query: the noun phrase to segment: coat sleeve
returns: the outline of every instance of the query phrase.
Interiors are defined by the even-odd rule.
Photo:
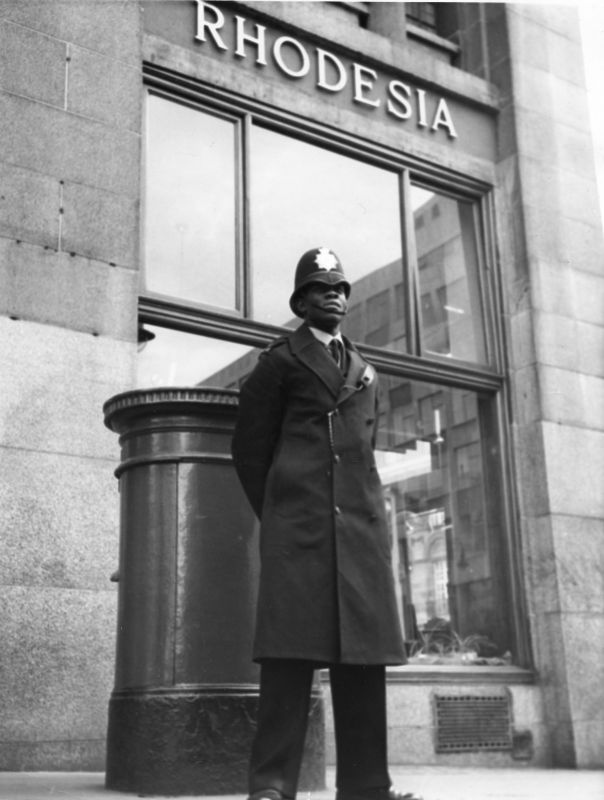
[[[282,374],[275,362],[275,358],[270,351],[261,355],[255,368],[241,388],[238,415],[232,443],[232,452],[235,468],[244,491],[257,517],[261,517],[266,481],[280,433],[285,407],[285,390]]]

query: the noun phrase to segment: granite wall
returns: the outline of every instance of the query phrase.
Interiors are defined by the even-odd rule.
[[[518,496],[520,544],[535,668],[542,691],[552,760],[557,766],[602,767],[604,750],[604,685],[601,678],[604,653],[604,495],[601,484],[604,465],[604,248],[576,7],[486,4],[490,77],[501,91],[496,225],[498,229],[515,469],[514,488]]]
[[[118,565],[118,486],[112,474],[117,452],[115,437],[103,427],[101,406],[109,396],[132,386],[136,335],[141,105],[138,3],[98,0],[88,3],[1,0],[0,9],[0,297],[0,589],[2,656],[0,660],[0,770],[104,769],[107,704],[113,680],[116,591],[109,578]]]

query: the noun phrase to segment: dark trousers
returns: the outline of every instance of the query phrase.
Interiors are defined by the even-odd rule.
[[[334,718],[337,760],[336,783],[339,800],[367,800],[384,796],[391,783],[388,773],[385,668],[381,666],[333,665],[329,668]],[[278,790],[286,799],[295,797],[302,758],[309,713],[314,667],[311,661],[270,660],[261,665],[260,698],[257,730],[252,749],[250,765],[250,795],[268,789]]]

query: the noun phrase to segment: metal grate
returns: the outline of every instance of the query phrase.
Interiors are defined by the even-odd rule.
[[[512,750],[512,726],[510,697],[507,693],[495,695],[434,695],[434,704],[436,728],[436,753],[456,752]]]

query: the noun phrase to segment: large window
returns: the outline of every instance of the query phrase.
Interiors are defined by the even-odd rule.
[[[380,371],[382,401],[377,456],[391,522],[391,540],[401,619],[413,664],[431,663],[437,658],[492,664],[527,663],[514,616],[510,534],[507,524],[501,420],[503,378],[498,371],[493,287],[490,283],[486,187],[410,161],[404,155],[322,129],[317,122],[294,121],[255,103],[187,91],[185,97],[149,86],[146,129],[145,262],[141,295],[139,385],[211,385],[236,389],[255,364],[259,348],[298,322],[288,307],[296,261],[310,247],[325,245],[337,251],[353,289],[344,330]]]

